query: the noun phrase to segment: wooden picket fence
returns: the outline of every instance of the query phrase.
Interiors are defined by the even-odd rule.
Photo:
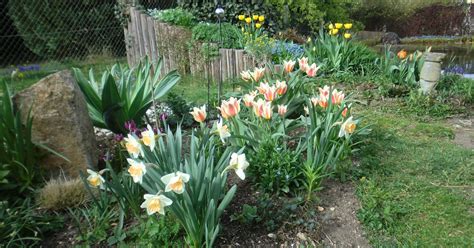
[[[248,55],[242,49],[219,49],[219,54],[210,59],[206,59],[203,45],[192,40],[192,34],[190,30],[184,28],[163,23],[156,20],[139,10],[132,7],[130,10],[130,19],[128,27],[125,31],[125,35],[127,43],[127,58],[129,66],[134,66],[138,64],[140,60],[146,56],[155,61],[161,58],[163,59],[162,70],[163,75],[176,68],[180,73],[209,77],[215,82],[240,77],[240,72],[244,70],[252,69],[256,66],[256,62],[253,57]]]

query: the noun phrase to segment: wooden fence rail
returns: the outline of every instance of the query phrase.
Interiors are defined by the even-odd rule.
[[[129,66],[134,66],[138,64],[140,60],[146,56],[155,61],[159,58],[163,58],[162,73],[165,74],[172,70],[177,69],[180,73],[210,77],[214,82],[239,77],[241,71],[254,68],[256,64],[255,59],[247,54],[242,49],[219,49],[218,55],[206,60],[205,49],[203,45],[192,40],[192,35],[191,30],[157,21],[143,12],[132,7],[130,10],[130,20],[128,27],[125,31],[125,36],[127,43],[127,58]]]

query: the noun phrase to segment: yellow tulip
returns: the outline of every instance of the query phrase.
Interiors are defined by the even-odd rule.
[[[352,28],[353,24],[351,23],[345,23],[344,26],[344,28],[349,30],[350,29]]]
[[[241,22],[242,21],[245,19],[245,15],[239,15],[238,18]]]
[[[262,22],[266,19],[265,18],[262,14],[261,17],[260,15],[258,19],[261,23]]]
[[[333,35],[339,34],[338,33],[339,29],[335,28],[335,29],[330,30],[330,34]]]
[[[259,17],[258,15],[253,15],[253,20],[256,21],[260,18]]]
[[[333,24],[329,24],[328,28],[331,30],[334,29],[334,25]]]
[[[247,23],[251,23],[252,19],[250,17],[246,17],[248,18],[245,18],[245,22]]]
[[[255,26],[258,30],[262,25],[260,23],[256,23],[258,24],[255,24]]]
[[[344,36],[345,39],[350,39],[351,38],[351,34],[349,33],[345,33]]]
[[[336,30],[337,29],[341,29],[343,26],[343,24],[341,23],[335,23]]]

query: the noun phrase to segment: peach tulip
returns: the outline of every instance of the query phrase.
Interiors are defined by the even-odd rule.
[[[263,94],[265,98],[265,100],[270,101],[270,102],[276,99],[277,95],[277,88],[275,86],[271,86],[271,87],[266,88],[265,92]]]
[[[298,60],[298,61],[300,69],[301,70],[306,72],[308,68],[308,58],[306,57],[304,57]]]
[[[220,107],[217,108],[221,111],[221,115],[224,119],[228,119],[233,117],[237,115],[240,111],[240,101],[242,100],[237,100],[236,98],[232,97],[230,99],[226,101],[226,100],[223,101]]]
[[[332,103],[337,105],[341,104],[344,99],[345,95],[341,92],[340,92],[335,89],[334,89],[331,96]]]
[[[294,67],[296,62],[292,60],[287,61],[285,60],[283,64],[284,70],[287,73],[289,73],[293,71]]]
[[[248,69],[247,71],[243,71],[240,73],[242,80],[244,80],[246,82],[250,81],[252,78],[252,74]]]
[[[258,85],[256,88],[260,94],[264,94],[267,90],[268,87],[269,89],[269,85],[270,84],[266,83],[261,82],[259,87]]]
[[[262,109],[262,113],[261,117],[262,117],[267,120],[270,120],[272,116],[273,112],[272,109],[271,102],[267,102],[263,104]]]
[[[194,107],[192,112],[189,113],[193,116],[193,117],[195,121],[200,123],[204,122],[207,116],[206,110],[206,106],[204,105],[200,108]]]
[[[278,114],[283,117],[287,112],[287,105],[278,105]]]
[[[345,118],[347,115],[348,109],[346,106],[342,112],[342,116]]]
[[[243,96],[243,100],[246,107],[252,107],[254,100],[257,94],[257,91],[255,91],[248,94],[246,94]]]
[[[318,68],[314,62],[312,65],[307,68],[306,72],[309,77],[315,77],[318,70],[319,70],[319,66]]]
[[[317,106],[319,101],[320,100],[316,97],[313,97],[310,99],[313,105],[313,106]]]
[[[262,99],[257,99],[259,100],[253,103],[253,108],[254,112],[257,117],[262,117],[263,111],[263,106],[265,103],[266,102]]]
[[[265,68],[255,68],[253,72],[251,73],[252,77],[255,82],[259,82],[263,77],[265,73]]]
[[[286,93],[287,89],[287,85],[285,81],[281,81],[277,80],[276,83],[277,93],[278,95],[282,95]]]

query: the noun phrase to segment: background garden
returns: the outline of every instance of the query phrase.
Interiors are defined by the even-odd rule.
[[[474,165],[472,117],[473,105],[471,4],[466,1],[375,1],[370,0],[288,1],[271,0],[261,1],[140,1],[3,1],[0,5],[2,26],[0,30],[0,141],[0,242],[4,247],[129,246],[163,247],[262,246],[357,246],[366,247],[431,246],[466,247],[474,245]],[[427,70],[432,72],[430,55],[444,52],[436,84],[426,90]],[[37,134],[41,125],[49,126],[41,138]],[[87,162],[70,155],[85,154]]]

